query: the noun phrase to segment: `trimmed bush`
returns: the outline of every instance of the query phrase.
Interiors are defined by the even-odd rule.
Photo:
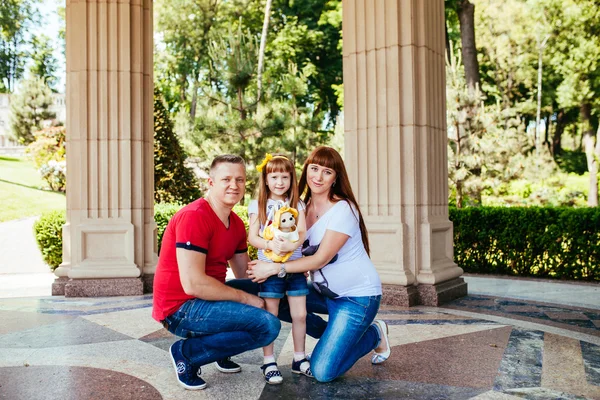
[[[187,156],[179,141],[178,137],[173,130],[173,124],[170,118],[168,110],[164,106],[160,92],[155,87],[154,96],[154,185],[155,189],[154,196],[155,203],[181,203],[186,204],[202,196],[199,187],[199,183],[192,169],[187,167],[185,163]]]
[[[467,272],[475,273],[529,276],[544,278],[591,280],[600,280],[600,208],[577,208],[517,207],[512,208],[478,207],[476,208],[450,209],[450,218],[454,224],[454,254],[456,263]]]
[[[62,227],[65,223],[65,211],[53,211],[51,212],[45,213],[35,222],[33,227],[36,240],[41,251],[44,262],[49,265],[51,270],[53,271],[59,266],[62,261]]]
[[[168,223],[171,218],[177,211],[184,206],[180,204],[162,203],[156,203],[154,207],[154,218],[157,225],[157,239],[158,247],[157,251],[160,255],[160,248],[162,243],[162,239],[163,235]]]

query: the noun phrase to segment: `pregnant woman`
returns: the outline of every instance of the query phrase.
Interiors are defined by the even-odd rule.
[[[311,356],[311,367],[314,377],[321,382],[329,382],[342,375],[354,365],[356,361],[371,351],[375,350],[371,360],[373,364],[380,364],[390,356],[387,324],[381,320],[374,320],[379,308],[382,292],[380,279],[369,255],[368,234],[361,214],[351,188],[344,163],[340,155],[334,148],[318,147],[309,156],[304,165],[299,184],[299,193],[305,194],[307,235],[303,247],[304,258],[285,263],[250,262],[248,274],[255,282],[261,282],[274,275],[283,276],[287,273],[297,273],[310,272],[311,282],[308,303],[321,303],[321,307],[313,307],[327,310],[329,319]]]

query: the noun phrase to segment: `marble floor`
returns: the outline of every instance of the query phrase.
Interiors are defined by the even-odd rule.
[[[203,391],[188,391],[178,386],[167,349],[176,338],[150,318],[152,296],[100,298],[37,297],[0,299],[0,399],[71,399],[76,400],[103,399],[363,399],[600,399],[600,309],[538,302],[530,300],[472,294],[439,308],[425,307],[404,308],[382,307],[378,315],[389,324],[393,354],[385,364],[374,366],[365,356],[344,377],[325,385],[290,373],[293,352],[290,325],[284,323],[276,345],[276,354],[285,382],[278,386],[265,385],[259,368],[262,363],[262,352],[257,350],[233,357],[242,367],[242,373],[222,374],[212,364],[203,368],[203,377],[209,384]],[[307,337],[307,347],[312,348],[316,341]],[[578,288],[574,286],[571,294],[575,299]]]

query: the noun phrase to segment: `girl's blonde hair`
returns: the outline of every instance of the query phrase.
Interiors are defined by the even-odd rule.
[[[258,194],[258,215],[261,225],[265,225],[267,220],[267,215],[266,211],[269,194],[269,189],[267,185],[267,174],[275,172],[285,172],[290,173],[290,186],[286,194],[289,202],[290,207],[297,209],[298,201],[299,198],[297,181],[295,169],[293,164],[287,157],[280,155],[273,155],[262,168],[259,174],[259,182],[257,190]]]

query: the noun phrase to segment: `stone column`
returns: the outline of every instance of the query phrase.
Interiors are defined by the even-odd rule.
[[[67,82],[67,220],[63,230],[63,262],[55,272],[59,278],[53,286],[53,293],[69,296],[142,295],[143,284],[139,276],[153,274],[156,262],[155,225],[153,218],[153,73],[152,0],[66,0]]]
[[[453,226],[448,217],[447,138],[446,132],[444,0],[343,0],[343,48],[345,147],[345,158],[353,185],[370,234],[371,254],[384,283],[384,302],[405,306],[419,304],[435,305],[466,294],[466,285],[460,276],[463,272],[453,261]]]

